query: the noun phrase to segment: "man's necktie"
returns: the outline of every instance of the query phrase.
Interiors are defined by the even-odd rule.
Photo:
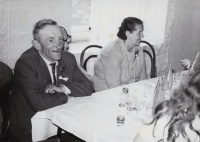
[[[50,64],[52,68],[53,80],[53,84],[56,85],[56,79],[55,72],[56,62],[52,62],[54,63],[50,63]]]

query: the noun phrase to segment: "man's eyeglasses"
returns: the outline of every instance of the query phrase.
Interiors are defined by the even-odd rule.
[[[69,43],[67,44],[71,43],[71,35],[69,35],[68,34],[67,39],[63,39],[63,41]]]

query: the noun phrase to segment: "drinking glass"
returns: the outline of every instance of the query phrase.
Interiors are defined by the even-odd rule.
[[[180,82],[184,82],[184,81],[188,75],[188,72],[182,72],[181,74],[181,78]]]
[[[123,115],[118,115],[117,118],[117,126],[123,126],[125,121],[125,116]]]
[[[151,114],[150,110],[152,107],[152,99],[148,98],[150,99],[146,100],[145,104],[146,110],[146,114],[147,116]]]
[[[177,72],[173,74],[173,81],[174,85],[179,85],[180,83],[181,77],[181,73],[179,72]]]
[[[137,112],[138,99],[137,95],[133,95],[132,98],[132,111],[134,111],[133,116],[134,114],[134,118],[137,118],[137,114],[136,116]]]
[[[125,107],[126,96],[124,95],[127,95],[122,92],[120,92],[119,101],[119,106],[121,107]]]
[[[152,85],[150,84],[145,84],[145,87],[143,95],[143,100],[145,103],[149,103],[149,101],[151,97],[151,91]]]
[[[129,112],[134,110],[135,107],[134,106],[135,96],[134,95],[130,95],[128,99],[127,97],[126,109],[127,108],[128,112],[129,114]]]
[[[143,97],[145,98],[149,98],[150,94],[151,96],[151,91],[152,85],[150,84],[145,83],[145,89],[144,87]]]
[[[137,98],[137,104],[136,102],[135,107],[137,115],[137,117],[136,115],[137,119],[139,119],[139,115],[138,115],[140,111],[141,111],[144,106],[144,99],[140,97]]]

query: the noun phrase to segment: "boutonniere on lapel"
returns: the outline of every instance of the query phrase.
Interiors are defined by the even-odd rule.
[[[135,60],[137,60],[139,55],[139,49],[136,49],[135,54]]]
[[[65,77],[65,74],[66,70],[64,66],[61,66],[60,69],[61,76],[60,74],[59,79],[66,81],[68,80],[68,77]]]

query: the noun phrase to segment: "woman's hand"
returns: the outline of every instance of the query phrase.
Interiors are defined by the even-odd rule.
[[[183,59],[185,60],[180,60],[182,61],[182,65],[188,69],[188,71],[191,67],[191,61],[188,59]]]

